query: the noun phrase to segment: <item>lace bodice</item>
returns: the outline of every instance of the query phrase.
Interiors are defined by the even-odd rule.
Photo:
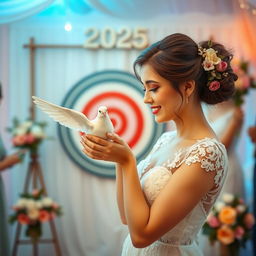
[[[206,138],[198,140],[192,145],[179,150],[172,156],[167,154],[161,164],[155,164],[152,160],[154,155],[159,151],[168,146],[174,138],[176,132],[167,132],[162,135],[153,148],[148,157],[139,163],[138,168],[139,175],[142,187],[149,204],[152,204],[160,192],[171,178],[173,171],[178,169],[182,164],[191,165],[194,163],[200,163],[201,167],[207,172],[215,171],[214,182],[215,186],[209,191],[205,195],[190,213],[170,231],[161,238],[160,241],[165,243],[169,243],[173,245],[190,245],[195,239],[197,234],[205,221],[206,217],[217,198],[223,185],[226,176],[227,168],[227,157],[224,145],[214,138]]]

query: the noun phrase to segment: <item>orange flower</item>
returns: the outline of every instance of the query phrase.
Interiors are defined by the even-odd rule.
[[[50,220],[50,214],[45,210],[41,210],[39,213],[39,220],[42,222],[46,222]]]
[[[233,243],[235,239],[235,235],[233,231],[226,225],[223,225],[222,227],[217,230],[217,237],[220,242],[226,245]]]
[[[18,222],[23,225],[29,224],[30,221],[28,216],[25,214],[19,214],[18,217]]]
[[[220,221],[225,224],[234,224],[236,220],[236,216],[237,214],[236,210],[232,207],[228,206],[224,206],[221,210],[218,217],[219,217]]]

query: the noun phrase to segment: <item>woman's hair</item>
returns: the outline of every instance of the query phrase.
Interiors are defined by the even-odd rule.
[[[204,60],[204,57],[198,53],[199,46],[206,49],[209,48],[208,41],[201,42],[198,46],[191,38],[183,34],[177,33],[170,35],[146,48],[138,58],[134,61],[134,71],[137,78],[141,80],[136,67],[146,64],[151,65],[156,72],[162,77],[169,81],[176,91],[177,90],[182,97],[179,87],[180,84],[187,81],[194,80],[196,85],[196,90],[200,100],[209,104],[215,104],[229,99],[234,94],[234,82],[237,78],[230,65],[230,62],[233,56],[229,51],[225,49],[223,45],[213,42],[211,46],[217,53],[221,57],[223,61],[227,62],[227,67],[225,71],[226,75],[219,80],[220,88],[214,91],[209,90],[208,81],[209,83],[209,77],[202,64]]]

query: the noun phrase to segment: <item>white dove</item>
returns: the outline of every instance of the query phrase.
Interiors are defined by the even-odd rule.
[[[57,122],[69,128],[77,130],[83,132],[101,137],[106,138],[106,133],[109,132],[111,133],[114,132],[114,128],[107,111],[107,107],[101,105],[98,109],[98,113],[95,119],[90,120],[82,113],[78,111],[56,105],[41,99],[35,96],[32,96],[34,103],[42,110],[46,113]]]

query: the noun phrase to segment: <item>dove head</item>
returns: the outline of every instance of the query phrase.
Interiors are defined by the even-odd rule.
[[[107,107],[105,106],[100,106],[98,110],[98,115],[102,117],[107,115]]]

